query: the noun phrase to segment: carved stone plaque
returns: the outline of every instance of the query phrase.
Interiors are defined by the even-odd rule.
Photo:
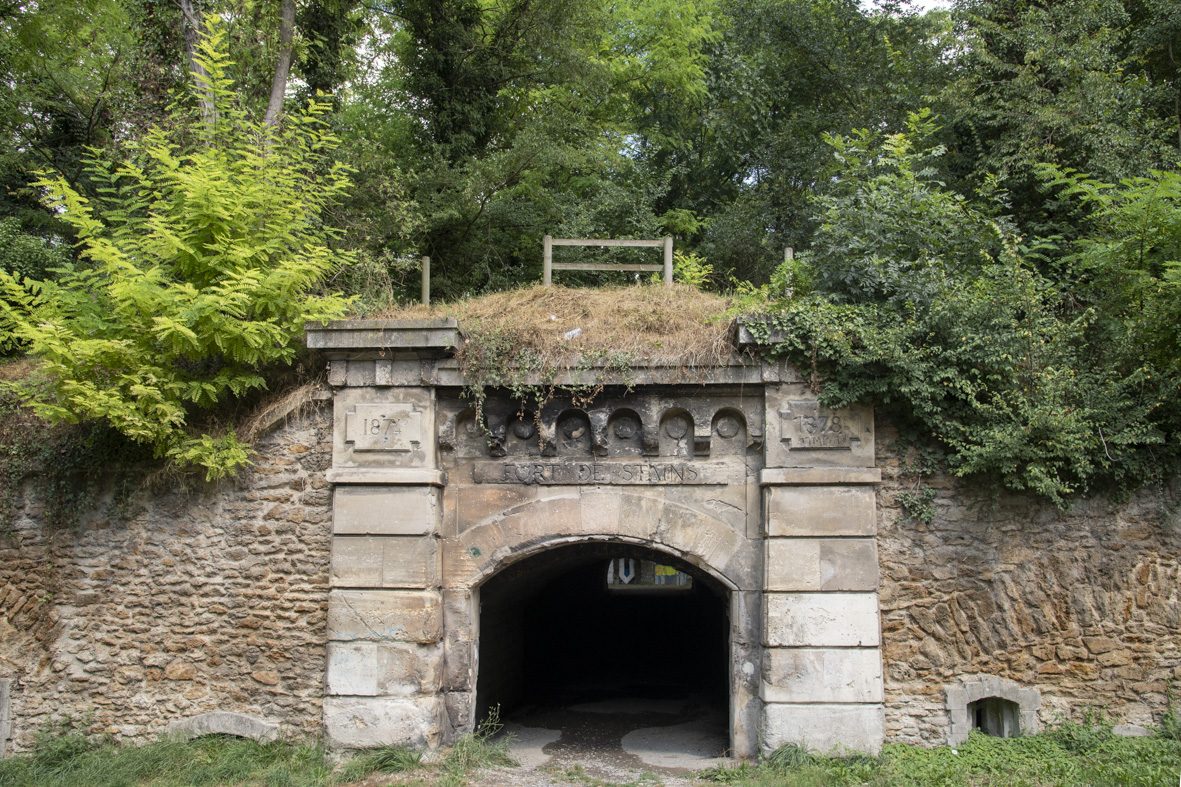
[[[419,447],[423,438],[422,413],[415,410],[412,405],[404,403],[359,404],[346,415],[346,442],[352,442],[355,450],[409,452]]]
[[[473,481],[480,484],[556,485],[718,485],[740,483],[744,480],[744,466],[725,462],[669,462],[665,461],[607,462],[555,459],[538,461],[476,462],[473,468]]]
[[[830,409],[822,406],[815,400],[789,400],[784,408],[779,410],[781,422],[781,437],[790,449],[853,449],[860,445],[863,428],[859,414],[851,408]]]

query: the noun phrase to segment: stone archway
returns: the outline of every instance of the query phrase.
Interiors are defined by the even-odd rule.
[[[793,369],[740,358],[692,373],[698,382],[686,386],[687,369],[654,367],[633,370],[626,380],[605,370],[548,383],[598,386],[594,400],[570,396],[525,403],[503,391],[486,390],[479,414],[464,395],[462,376],[450,352],[458,340],[453,321],[351,321],[309,331],[309,345],[327,350],[334,407],[332,561],[324,719],[332,743],[351,748],[391,743],[435,746],[471,729],[476,716],[479,588],[503,569],[563,545],[611,543],[655,550],[720,583],[729,597],[731,721],[734,754],[743,758],[790,741],[825,751],[839,745],[874,753],[884,740],[876,531],[873,417],[867,408],[826,409]]]
[[[594,487],[564,492],[509,508],[464,529],[457,537],[442,539],[444,592],[448,614],[445,668],[451,696],[450,721],[457,732],[470,731],[480,711],[475,697],[478,672],[480,586],[509,567],[552,550],[578,545],[601,544],[644,549],[682,564],[706,577],[727,594],[730,736],[734,752],[757,752],[761,705],[759,698],[760,652],[760,567],[762,556],[758,543],[737,535],[731,525],[683,503]]]
[[[564,746],[579,748],[580,732],[628,723],[617,714],[639,714],[655,722],[671,713],[678,723],[687,723],[710,740],[714,756],[731,749],[734,727],[744,736],[743,719],[735,720],[730,712],[732,695],[744,689],[732,681],[733,629],[730,611],[733,592],[712,576],[667,553],[621,540],[567,540],[517,560],[488,578],[475,589],[473,611],[477,618],[474,708],[477,722],[495,711],[501,720],[550,729],[575,724]]]

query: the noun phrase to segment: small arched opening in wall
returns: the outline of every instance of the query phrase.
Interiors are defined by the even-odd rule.
[[[661,729],[690,725],[704,756],[720,756],[730,748],[730,590],[723,581],[669,553],[623,540],[581,540],[551,546],[502,568],[480,585],[475,709],[477,722],[493,712],[525,727],[550,729],[568,744],[566,729],[605,726],[630,734],[627,728],[659,737]]]
[[[1041,703],[1040,691],[1023,687],[1013,681],[995,676],[984,675],[965,679],[947,687],[947,704],[950,720],[948,745],[957,745],[965,741],[972,729],[997,737],[1016,737],[1035,733],[1039,730],[1037,713]]]

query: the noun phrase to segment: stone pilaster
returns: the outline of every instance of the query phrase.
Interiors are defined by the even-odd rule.
[[[767,465],[759,477],[764,491],[764,560],[762,698],[764,704],[763,749],[769,751],[789,742],[823,752],[844,748],[870,753],[879,751],[885,736],[874,484],[880,481],[880,471],[873,467],[873,411],[855,406],[833,411],[821,406],[802,384],[769,385],[767,401]]]

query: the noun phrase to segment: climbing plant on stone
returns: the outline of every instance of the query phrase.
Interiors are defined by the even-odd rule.
[[[336,233],[322,222],[322,213],[348,187],[347,170],[328,158],[337,142],[320,119],[326,108],[314,103],[275,126],[256,120],[230,89],[223,31],[212,17],[199,51],[206,74],[199,88],[214,100],[214,113],[174,109],[165,125],[150,132],[121,163],[91,160],[92,173],[103,185],[99,199],[90,202],[55,175],[39,181],[52,207],[74,228],[80,240],[80,262],[62,270],[56,281],[22,281],[0,270],[0,343],[15,338],[40,360],[39,374],[21,384],[21,394],[38,415],[53,422],[103,421],[177,465],[199,466],[210,480],[231,473],[248,462],[247,448],[232,431],[203,435],[189,425],[193,412],[266,385],[262,368],[292,361],[305,323],[340,317],[348,300],[312,292],[327,274],[350,261],[349,255],[332,247]]]

